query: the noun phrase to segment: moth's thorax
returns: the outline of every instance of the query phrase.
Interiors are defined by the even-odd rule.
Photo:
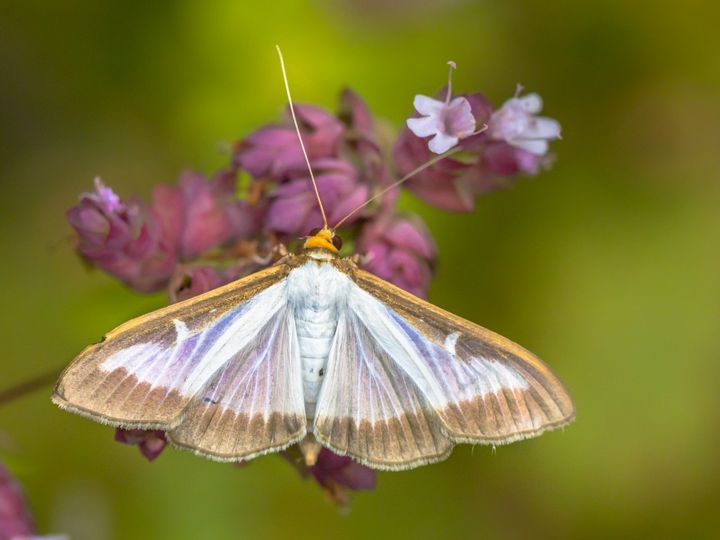
[[[307,257],[316,261],[330,261],[334,260],[338,258],[337,254],[323,248],[305,248],[304,252]]]
[[[327,366],[328,357],[337,326],[339,313],[347,306],[348,289],[351,282],[345,274],[336,269],[332,263],[312,256],[306,263],[292,270],[288,276],[287,286],[289,306],[294,312],[302,365],[303,386],[307,417],[314,416],[315,407]]]

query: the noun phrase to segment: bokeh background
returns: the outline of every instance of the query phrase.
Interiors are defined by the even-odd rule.
[[[66,364],[82,347],[122,321],[165,303],[164,295],[137,296],[100,272],[88,272],[75,256],[64,214],[99,173],[123,195],[147,195],[155,182],[172,181],[185,166],[209,173],[226,162],[227,143],[278,116],[285,102],[273,45],[283,45],[296,99],[334,108],[338,90],[347,83],[365,98],[375,114],[398,126],[409,113],[413,94],[433,92],[444,83],[446,59],[457,61],[457,91],[482,90],[497,106],[521,83],[545,97],[545,112],[563,123],[564,140],[552,146],[559,159],[551,171],[480,199],[474,214],[450,215],[408,198],[402,202],[426,218],[440,247],[440,266],[430,294],[433,302],[513,338],[545,358],[564,379],[575,397],[579,419],[566,430],[498,449],[461,447],[444,463],[404,473],[380,473],[377,491],[355,496],[350,514],[340,515],[315,485],[301,481],[287,462],[267,456],[240,470],[170,450],[150,465],[134,448],[113,443],[110,429],[57,410],[49,401],[49,387],[0,408],[0,457],[24,484],[41,532],[68,532],[74,540],[237,538],[716,538],[720,527],[720,390],[720,39],[717,4],[711,1],[653,2],[546,0],[542,2],[399,0],[237,2],[233,0],[178,1],[2,0],[0,6],[0,281],[2,285],[0,389]]]

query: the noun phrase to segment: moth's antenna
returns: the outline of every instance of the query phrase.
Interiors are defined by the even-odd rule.
[[[348,219],[357,212],[363,208],[389,191],[395,188],[411,178],[420,172],[430,167],[445,158],[461,150],[461,147],[456,147],[442,154],[437,156],[421,165],[400,179],[379,192],[359,206],[354,209],[339,221],[333,228],[334,229],[339,227]]]
[[[308,169],[320,210],[323,221],[324,227],[326,230],[328,227],[328,223],[322,202],[319,193],[317,185],[303,141],[295,113],[282,53],[279,45],[276,45],[277,52],[278,54],[290,110],[293,122]]]

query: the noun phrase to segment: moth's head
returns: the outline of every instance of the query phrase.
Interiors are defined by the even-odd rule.
[[[311,231],[304,244],[304,249],[312,249],[319,248],[327,250],[334,254],[338,253],[342,246],[342,239],[331,230],[327,228],[316,228]]]

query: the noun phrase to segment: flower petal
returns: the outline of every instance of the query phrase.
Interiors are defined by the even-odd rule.
[[[431,151],[437,154],[441,154],[456,146],[458,142],[458,138],[441,132],[439,132],[429,141],[428,147]]]
[[[418,137],[427,137],[435,134],[441,131],[442,127],[435,116],[427,116],[422,118],[413,118],[407,119],[406,123],[409,129]]]
[[[543,139],[519,139],[517,140],[509,141],[510,144],[516,147],[536,155],[544,155],[548,150],[548,144],[547,140]]]
[[[452,100],[449,105],[446,112],[445,124],[450,133],[461,138],[475,131],[476,126],[476,122],[472,112],[471,105],[467,99],[463,97],[459,97]]]
[[[445,106],[444,102],[422,95],[416,95],[413,102],[414,107],[419,114],[424,115],[431,115],[435,114]]]
[[[522,108],[526,112],[531,114],[535,114],[539,113],[542,109],[543,104],[542,99],[540,95],[536,93],[531,93],[519,98],[515,98],[517,102]]]
[[[545,117],[537,117],[534,121],[530,123],[527,129],[523,135],[523,138],[530,139],[556,139],[560,137],[561,129],[560,123],[553,119]]]

